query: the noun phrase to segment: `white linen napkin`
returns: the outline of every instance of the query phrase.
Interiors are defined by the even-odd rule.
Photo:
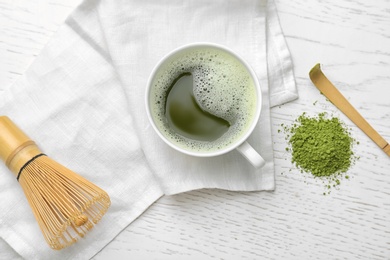
[[[61,251],[52,251],[45,243],[21,189],[11,173],[1,164],[0,193],[0,236],[21,256],[28,259],[87,259],[95,254],[162,195],[174,194],[195,189],[208,188],[248,191],[274,189],[274,172],[270,117],[270,106],[287,102],[297,97],[290,56],[279,23],[274,1],[256,0],[133,0],[101,1],[85,0],[69,17],[21,79],[0,94],[0,113],[8,116],[28,134],[49,156],[85,177],[107,191],[112,201],[112,206],[99,224],[75,245]],[[236,151],[214,158],[196,158],[178,153],[161,141],[151,127],[146,117],[144,101],[146,82],[154,66],[165,54],[182,45],[194,42],[213,42],[230,47],[250,63],[259,78],[263,96],[263,105],[260,120],[249,141],[260,153],[266,161],[265,167],[257,171]]]

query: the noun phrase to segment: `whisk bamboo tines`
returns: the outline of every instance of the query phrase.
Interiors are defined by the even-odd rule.
[[[14,173],[22,188],[43,234],[47,242],[51,248],[58,250],[68,246],[74,243],[96,224],[106,212],[110,204],[110,199],[107,193],[89,181],[63,166],[42,153],[34,142],[28,137],[6,116],[0,116],[0,157],[5,163],[8,168]]]

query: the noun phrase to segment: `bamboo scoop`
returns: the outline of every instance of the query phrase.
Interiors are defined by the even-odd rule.
[[[326,77],[321,70],[320,65],[321,64],[317,64],[310,70],[309,74],[310,78],[314,84],[326,97],[354,123],[369,137],[390,157],[390,146],[388,142],[381,136],[375,130],[359,113],[348,101],[337,89]]]

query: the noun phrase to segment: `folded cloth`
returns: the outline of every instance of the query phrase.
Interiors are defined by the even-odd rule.
[[[96,227],[76,244],[61,251],[53,251],[45,243],[21,189],[11,173],[2,164],[0,183],[0,237],[23,257],[29,259],[87,259],[94,255],[163,194],[174,194],[195,189],[208,188],[249,191],[274,189],[274,171],[270,116],[270,106],[287,102],[297,97],[290,56],[279,23],[273,0],[250,0],[146,0],[142,1],[132,0],[85,0],[67,19],[21,79],[0,94],[0,113],[8,116],[36,142],[47,155],[93,182],[107,191],[112,201],[112,206]],[[260,120],[249,141],[267,162],[262,169],[256,170],[235,151],[213,158],[196,158],[181,154],[167,146],[152,129],[146,116],[144,101],[146,82],[154,66],[164,55],[177,47],[194,42],[213,42],[229,47],[243,57],[253,68],[259,78],[263,97],[263,105]]]

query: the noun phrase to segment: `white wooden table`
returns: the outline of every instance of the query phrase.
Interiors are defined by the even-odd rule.
[[[390,1],[338,0],[329,1],[277,0],[280,19],[293,58],[295,74],[300,96],[298,100],[271,110],[277,186],[275,192],[233,192],[217,190],[200,190],[173,196],[165,196],[158,201],[93,258],[97,260],[110,259],[369,259],[390,259],[390,159],[369,139],[315,89],[308,78],[308,72],[315,63],[320,62],[326,74],[349,100],[386,140],[390,141]],[[352,129],[352,134],[360,143],[355,150],[360,159],[349,171],[350,179],[342,182],[338,189],[333,189],[329,195],[322,195],[325,190],[322,182],[297,171],[290,162],[290,156],[285,150],[286,145],[285,134],[277,132],[282,123],[289,124],[304,111],[311,113],[327,111],[337,116]],[[20,77],[66,17],[81,0],[0,0],[0,92]],[[5,250],[12,250],[1,243],[0,260]]]

